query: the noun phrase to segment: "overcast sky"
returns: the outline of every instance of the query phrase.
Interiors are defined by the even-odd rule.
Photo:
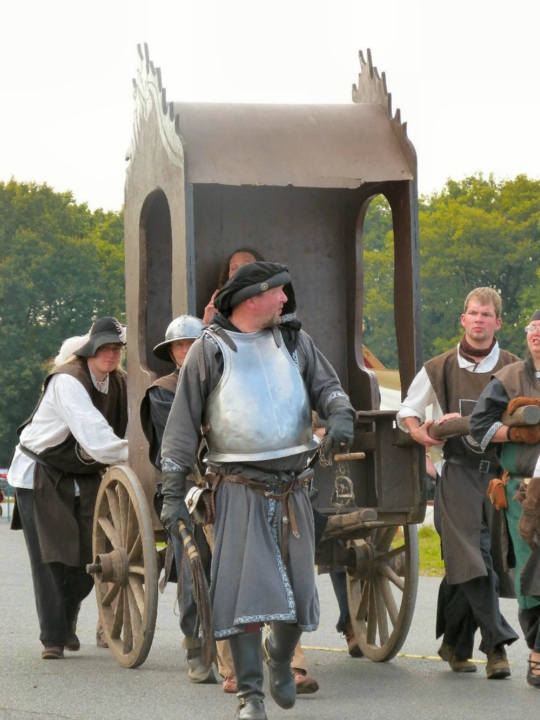
[[[187,101],[347,103],[359,69],[358,50],[371,48],[376,66],[385,73],[395,108],[399,106],[418,154],[420,193],[440,190],[448,177],[459,179],[478,171],[504,178],[523,173],[540,178],[540,97],[540,0],[146,0],[0,0],[0,180],[43,181],[60,191],[72,190],[78,202],[88,202],[91,208],[120,209],[123,202],[126,151],[131,138],[133,110],[132,81],[139,64],[136,44],[148,42],[153,63],[161,69],[168,100]]]

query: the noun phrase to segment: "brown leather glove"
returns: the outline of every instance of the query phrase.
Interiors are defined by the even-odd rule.
[[[540,477],[530,479],[524,499],[522,503],[522,513],[518,525],[518,531],[523,540],[528,544],[531,549],[535,549],[536,545],[534,540],[535,534],[540,542]]]
[[[526,495],[527,486],[523,481],[519,486],[516,492],[513,497],[513,500],[518,501],[521,505],[525,499]]]
[[[540,407],[540,399],[531,398],[527,397],[517,397],[509,402],[507,409],[508,413],[511,415],[519,408],[525,406],[535,405]]]
[[[540,442],[540,426],[536,425],[532,426],[523,426],[513,427],[508,430],[508,438],[511,442],[520,443],[525,443],[530,445],[534,445]]]

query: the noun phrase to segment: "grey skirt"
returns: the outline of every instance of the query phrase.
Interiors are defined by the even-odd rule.
[[[212,559],[210,592],[213,606],[214,635],[218,639],[241,633],[248,623],[280,621],[296,623],[305,631],[312,631],[318,628],[320,612],[318,595],[315,583],[314,558],[314,532],[313,513],[305,488],[295,491],[290,500],[299,532],[298,538],[291,532],[289,538],[289,559],[286,567],[283,561],[281,549],[282,502],[258,494],[242,484],[222,483],[216,494],[216,520],[214,526],[214,550]]]

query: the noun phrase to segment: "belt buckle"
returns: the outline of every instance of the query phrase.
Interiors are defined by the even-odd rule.
[[[490,468],[491,462],[486,460],[481,460],[479,468],[479,472],[482,474],[488,473]]]

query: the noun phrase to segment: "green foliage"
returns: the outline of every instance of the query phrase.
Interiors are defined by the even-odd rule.
[[[8,183],[0,183],[0,380],[2,390],[0,397],[0,466],[6,466],[16,441],[15,428],[28,416],[36,403],[48,360],[55,356],[63,340],[86,332],[96,317],[111,314],[122,320],[124,316],[123,222],[121,213],[97,211],[92,213],[85,204],[76,204],[71,193],[57,193],[46,185],[18,183],[13,180]]]
[[[442,577],[444,574],[444,562],[441,556],[441,550],[440,537],[433,527],[427,526],[423,526],[418,528],[419,552],[419,571],[421,576]]]
[[[388,201],[382,196],[378,196],[370,204],[365,217],[363,236],[364,252],[364,286],[363,343],[387,368],[397,368],[397,346],[395,332],[393,303],[394,259],[392,216]]]
[[[424,358],[429,358],[454,346],[462,335],[459,319],[463,311],[463,302],[470,290],[480,286],[494,287],[501,295],[503,306],[503,324],[498,334],[500,345],[521,356],[527,351],[524,328],[532,311],[540,306],[540,183],[521,174],[512,180],[500,181],[479,174],[457,182],[450,179],[441,192],[421,200],[419,217],[421,262],[420,267]],[[388,367],[397,368],[397,354],[393,329],[393,237],[390,212],[386,199],[379,197],[373,201],[366,217],[364,243],[366,297],[364,301],[366,329],[363,342]]]

